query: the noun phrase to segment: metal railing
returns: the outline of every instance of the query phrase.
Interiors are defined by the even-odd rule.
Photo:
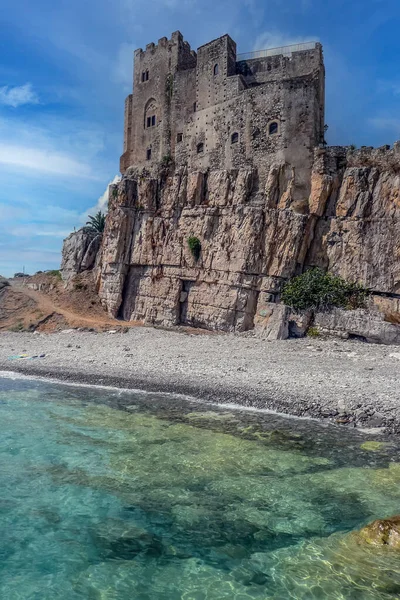
[[[291,56],[293,52],[303,51],[308,50],[312,50],[316,48],[317,42],[308,42],[286,46],[263,50],[256,51],[237,55],[237,61],[248,60],[267,57],[281,55],[287,56]]]

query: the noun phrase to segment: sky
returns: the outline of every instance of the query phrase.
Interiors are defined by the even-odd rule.
[[[236,40],[239,53],[307,41],[319,41],[323,44],[326,68],[326,104],[327,142],[334,145],[378,146],[400,140],[400,0],[18,0],[1,0],[0,23],[0,275],[9,276],[24,269],[26,273],[59,268],[63,238],[86,222],[87,216],[106,204],[108,184],[119,175],[119,157],[122,151],[124,98],[131,92],[133,51],[179,29],[194,49],[228,32]]]

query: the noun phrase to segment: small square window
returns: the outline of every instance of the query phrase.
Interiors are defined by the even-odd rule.
[[[151,160],[152,151],[150,147],[149,149],[147,149],[146,155],[146,159],[149,160]]]
[[[204,145],[203,143],[199,143],[197,146],[197,153],[199,154],[204,152]]]
[[[182,133],[178,133],[177,136],[177,143],[179,143],[183,141],[183,135]]]

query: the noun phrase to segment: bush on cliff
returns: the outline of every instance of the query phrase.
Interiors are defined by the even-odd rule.
[[[198,259],[199,260],[201,252],[201,244],[200,240],[196,237],[192,236],[190,236],[187,241],[188,241],[188,245],[192,255],[197,263]]]
[[[340,307],[350,309],[363,308],[365,305],[366,298],[368,294],[368,290],[359,284],[348,282],[341,278],[325,272],[319,268],[313,268],[287,282],[283,289],[282,296],[282,301],[288,306],[298,311],[311,309],[318,310],[328,310],[335,307]]]

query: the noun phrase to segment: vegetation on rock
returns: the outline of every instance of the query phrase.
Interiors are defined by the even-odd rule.
[[[105,227],[106,215],[100,210],[93,216],[89,215],[88,220],[85,227],[86,231],[97,233],[103,233]]]
[[[201,251],[201,244],[200,240],[196,237],[192,236],[190,236],[187,241],[188,241],[188,245],[192,255],[196,261],[198,261],[200,257]]]
[[[314,268],[308,270],[304,273],[289,280],[283,288],[282,297],[282,301],[288,306],[298,311],[310,309],[319,310],[327,310],[337,307],[352,309],[361,308],[365,306],[366,298],[368,294],[368,290],[359,284],[346,281],[340,277],[325,272],[319,268]]]

